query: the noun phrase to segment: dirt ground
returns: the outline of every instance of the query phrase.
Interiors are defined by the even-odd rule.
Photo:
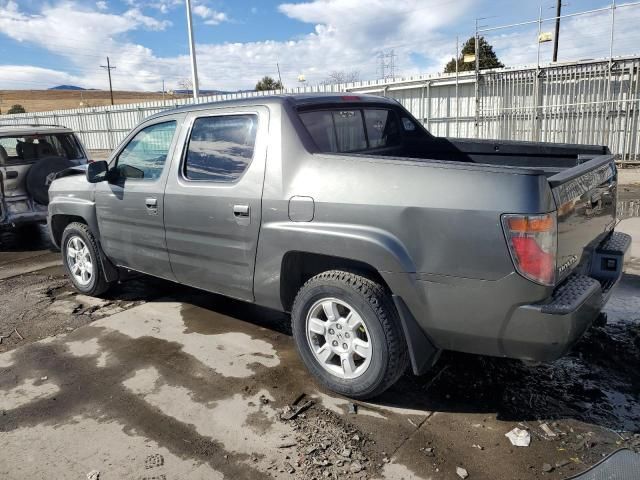
[[[465,468],[470,479],[504,479],[565,478],[578,473],[621,446],[640,451],[640,242],[634,243],[625,276],[607,307],[608,324],[593,327],[567,357],[550,364],[530,366],[514,361],[445,352],[432,372],[419,378],[407,373],[395,387],[373,402],[353,402],[320,389],[309,377],[294,350],[286,315],[144,276],[123,282],[99,300],[73,293],[64,277],[58,253],[53,250],[42,227],[23,231],[0,233],[0,430],[0,478],[87,478],[87,474],[98,470],[100,479],[256,478],[327,479],[457,479],[456,468]],[[619,228],[640,237],[639,186],[626,186],[620,190],[622,221]],[[515,448],[504,435],[515,427],[529,430],[531,446]]]
[[[3,114],[7,112],[12,105],[19,104],[23,106],[28,113],[33,112],[103,106],[111,104],[109,91],[97,90],[0,90],[0,108]],[[114,104],[125,104],[141,102],[162,100],[163,96],[161,92],[114,91]],[[173,96],[165,95],[165,99],[174,98],[185,98],[189,95],[177,95]]]

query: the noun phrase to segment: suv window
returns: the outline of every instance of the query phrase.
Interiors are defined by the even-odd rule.
[[[176,120],[152,125],[140,130],[121,152],[117,160],[117,169],[121,178],[134,178],[148,180],[156,180],[161,176],[169,151],[177,125]]]
[[[389,109],[366,108],[364,109],[347,109],[300,112],[300,118],[321,152],[361,152],[367,150],[400,145],[400,135],[398,126],[397,117],[393,111]]]
[[[49,157],[61,157],[73,160],[85,158],[73,134],[36,134],[34,135],[14,136],[4,137],[0,138],[0,164],[4,164],[8,165],[12,164],[29,163],[35,162],[42,158]]]
[[[184,176],[190,180],[197,180],[231,182],[237,180],[246,170],[252,159],[254,150],[258,121],[257,114],[238,114],[223,116],[201,117],[194,121],[188,145],[184,167]]]

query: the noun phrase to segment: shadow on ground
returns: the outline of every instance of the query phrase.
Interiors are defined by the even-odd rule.
[[[46,225],[40,224],[26,224],[22,226],[9,228],[7,227],[0,228],[0,252],[27,252],[47,250],[53,251],[54,247],[49,238]]]

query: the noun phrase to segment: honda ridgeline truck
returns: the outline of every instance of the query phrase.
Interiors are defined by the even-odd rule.
[[[65,267],[77,291],[99,296],[128,269],[291,313],[293,334],[300,356],[314,377],[331,390],[356,398],[375,397],[393,384],[410,364],[416,375],[430,369],[443,349],[533,361],[551,361],[565,354],[592,324],[620,278],[630,236],[615,232],[617,175],[614,159],[607,147],[486,140],[435,138],[395,100],[373,96],[335,94],[261,97],[180,108],[152,116],[135,128],[107,160],[89,164],[85,175],[67,175],[51,184],[48,222],[53,243],[60,246]]]

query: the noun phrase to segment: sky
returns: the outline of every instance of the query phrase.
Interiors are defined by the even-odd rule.
[[[536,20],[541,8],[543,19],[555,16],[555,0],[305,0],[192,0],[192,7],[200,83],[202,89],[232,91],[250,89],[266,74],[278,79],[278,65],[285,88],[300,85],[298,77],[303,74],[308,85],[323,82],[334,72],[356,76],[363,81],[379,78],[378,53],[393,50],[395,54],[395,75],[399,77],[441,72],[445,63],[456,54],[456,36],[461,43],[473,35],[476,21],[484,28]],[[162,91],[163,80],[167,90],[181,89],[191,78],[185,0],[0,0],[0,89],[43,89],[62,84],[101,89],[109,88],[106,71],[102,68],[108,55],[116,69],[112,71],[114,90]],[[611,14],[609,10],[563,19],[560,32],[559,61],[608,57],[611,31]],[[483,32],[506,67],[536,63],[538,25],[533,24]],[[617,8],[615,13],[614,56],[640,54],[640,5]],[[609,0],[563,0],[563,15],[608,7]],[[552,43],[540,44],[541,62],[551,61]],[[553,20],[542,23],[542,32],[554,31]]]

